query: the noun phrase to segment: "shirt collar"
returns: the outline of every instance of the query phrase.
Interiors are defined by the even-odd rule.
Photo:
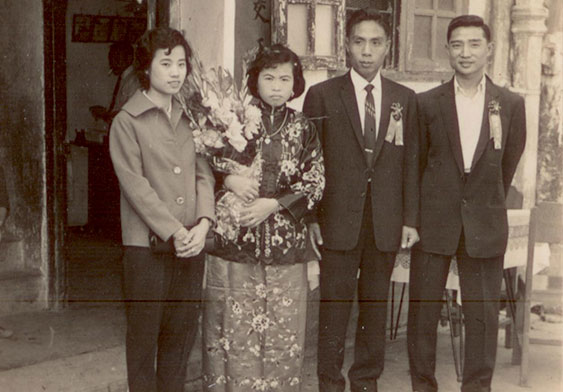
[[[134,117],[136,117],[152,109],[159,109],[154,102],[144,95],[142,91],[139,88],[132,97],[126,102],[122,108],[124,110]],[[172,112],[175,112],[181,105],[175,96],[173,96],[172,101]]]
[[[351,68],[350,73],[351,78],[355,91],[359,92],[360,90],[365,92],[365,88],[368,84],[372,84],[374,86],[374,90],[378,90],[381,91],[381,74],[379,70],[374,78],[370,81],[368,81],[361,76],[358,72]]]
[[[467,97],[466,93],[465,95],[465,90],[461,86],[458,81],[457,76],[454,76],[454,90],[456,95],[461,95],[465,97]],[[475,95],[476,96],[477,96],[484,93],[485,89],[486,77],[484,73],[477,87],[477,91]]]

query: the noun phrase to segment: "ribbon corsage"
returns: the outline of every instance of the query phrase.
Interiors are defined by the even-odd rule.
[[[394,141],[395,145],[399,146],[403,146],[403,125],[402,114],[403,108],[400,103],[396,102],[391,105],[391,114],[388,129],[386,134],[385,141],[391,143]]]
[[[501,107],[499,102],[495,100],[491,100],[488,105],[489,124],[490,130],[490,138],[493,139],[494,147],[495,151],[501,149],[502,141],[502,127],[501,123],[500,114]]]

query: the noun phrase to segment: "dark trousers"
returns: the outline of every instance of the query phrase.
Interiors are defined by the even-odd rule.
[[[374,240],[371,204],[368,196],[364,213],[358,245],[350,251],[341,251],[326,249],[322,250],[322,260],[320,264],[320,298],[319,321],[318,368],[319,392],[345,391],[345,380],[341,372],[344,358],[346,332],[356,291],[357,289],[359,313],[355,341],[354,362],[348,374],[352,392],[360,391],[377,392],[377,380],[383,370],[385,349],[387,304],[390,278],[394,265],[396,253],[386,253],[378,250]],[[358,269],[361,275],[357,279]]]
[[[485,258],[471,258],[466,252],[462,235],[457,255],[457,264],[459,275],[465,330],[465,346],[464,365],[461,392],[481,392],[490,391],[497,349],[499,301],[503,269],[503,257]],[[414,391],[437,391],[438,387],[435,375],[437,330],[442,304],[442,299],[451,260],[451,256],[426,253],[415,249],[411,256],[409,294],[409,306],[407,340],[412,386]]]
[[[186,377],[188,357],[196,336],[201,300],[201,288],[204,265],[204,255],[188,259],[179,259],[172,255],[154,255],[148,248],[138,247],[125,247],[123,262],[124,294],[126,302],[127,327],[126,340],[126,355],[129,392],[183,392]]]

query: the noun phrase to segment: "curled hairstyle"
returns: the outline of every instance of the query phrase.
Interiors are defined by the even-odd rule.
[[[270,47],[265,47],[260,49],[255,58],[251,63],[247,72],[248,78],[247,85],[252,95],[257,98],[260,98],[258,91],[258,78],[261,71],[267,68],[274,68],[280,64],[289,63],[292,65],[294,82],[293,87],[293,93],[290,100],[300,96],[304,91],[305,87],[305,83],[302,66],[298,56],[293,51],[281,44],[275,44]]]
[[[491,34],[489,26],[485,24],[483,19],[476,15],[461,15],[451,20],[448,26],[447,33],[447,42],[449,43],[451,36],[452,32],[456,29],[462,27],[478,27],[482,29],[486,38],[487,42],[491,42]]]
[[[350,39],[350,35],[354,27],[362,22],[367,21],[373,21],[382,27],[384,31],[387,38],[390,38],[391,30],[388,23],[385,20],[381,14],[363,9],[360,9],[353,12],[350,16],[346,24],[346,37]]]
[[[155,54],[158,49],[166,49],[168,55],[172,49],[179,45],[183,47],[185,52],[186,58],[187,76],[191,71],[191,67],[190,60],[192,52],[190,47],[182,33],[177,30],[166,27],[159,27],[145,32],[135,43],[135,49],[134,68],[138,79],[143,89],[148,90],[150,86],[150,80],[148,72]]]

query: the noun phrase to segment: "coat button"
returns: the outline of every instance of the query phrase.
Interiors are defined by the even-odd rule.
[[[467,205],[467,200],[466,199],[462,199],[461,201],[463,205]]]
[[[364,198],[366,196],[366,192],[362,192],[360,195],[361,198]]]
[[[174,167],[173,170],[174,174],[180,174],[182,171],[180,167],[178,166]]]
[[[176,203],[179,205],[180,205],[184,204],[184,200],[185,201],[183,197],[179,197],[176,199]]]

